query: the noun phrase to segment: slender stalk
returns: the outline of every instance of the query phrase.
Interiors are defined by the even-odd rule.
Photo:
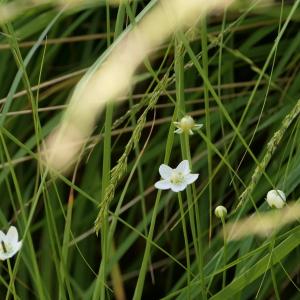
[[[153,213],[150,226],[149,231],[147,238],[146,247],[144,253],[144,255],[141,267],[133,298],[133,300],[138,300],[142,298],[142,294],[144,285],[146,272],[150,256],[151,242],[153,239],[155,225],[156,221],[159,202],[161,195],[161,191],[158,191],[155,202],[153,210]]]
[[[190,260],[189,244],[187,231],[183,205],[182,196],[180,192],[178,192],[178,196],[179,206],[181,217],[183,234],[184,238],[185,246],[186,258],[187,268],[189,271],[191,267]],[[188,299],[190,299],[190,282],[191,284],[190,272],[187,272],[187,277],[188,295]]]
[[[227,263],[227,243],[226,236],[224,233],[223,236],[224,243],[223,250],[223,259],[224,269]],[[225,268],[223,272],[222,283],[222,287],[223,289],[226,285],[226,270]],[[223,231],[225,234],[225,220],[223,216],[221,219]]]
[[[202,53],[203,75],[209,81],[208,72],[208,58],[207,35],[207,31],[206,20],[204,17],[201,22],[201,37]],[[204,83],[204,90],[205,112],[205,126],[207,134],[208,139],[211,140],[211,127],[210,112],[209,93],[208,86]],[[209,241],[209,245],[210,245],[212,233],[212,182],[208,185],[209,195],[209,235],[208,237]],[[211,177],[212,173],[212,152],[211,147],[207,144],[207,149],[208,157],[207,155],[208,171],[208,176]]]
[[[205,285],[204,265],[203,261],[204,261],[203,255],[202,230],[201,221],[199,212],[200,212],[198,201],[193,201],[193,199],[197,199],[197,196],[195,184],[194,182],[192,185],[192,196],[188,187],[187,194],[189,214],[193,216],[190,217],[191,222],[192,232],[194,243],[195,250],[199,271],[201,278],[200,280],[201,284],[202,297],[204,300],[207,299],[207,295]],[[190,164],[192,160],[190,151],[189,138],[187,135],[184,135],[184,156],[189,160]],[[198,236],[194,240],[194,234]],[[194,224],[194,216],[196,221],[196,224]],[[196,233],[193,232],[195,226]],[[194,208],[195,205],[195,210]]]
[[[176,39],[175,42],[175,67],[176,89],[176,106],[179,112],[183,113],[187,110],[185,108],[184,85],[185,85],[184,78],[184,49],[182,43]],[[189,220],[194,248],[199,271],[201,273],[202,266],[201,262],[202,258],[200,256],[202,252],[199,249],[198,241],[197,236],[197,231],[196,227],[199,226],[195,224],[195,211],[193,203],[193,199],[190,187],[187,187],[186,191],[188,206],[188,210]],[[188,160],[191,166],[191,156],[189,144],[189,138],[188,134],[181,134],[180,137],[181,148],[182,158]],[[178,119],[180,119],[180,116],[178,112]],[[184,218],[183,214],[181,217]]]

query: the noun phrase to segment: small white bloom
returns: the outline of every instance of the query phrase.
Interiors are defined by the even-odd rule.
[[[179,122],[173,122],[174,124],[177,128],[175,131],[175,133],[179,134],[184,133],[188,133],[189,135],[193,135],[193,130],[195,130],[199,129],[203,127],[203,124],[196,124],[194,120],[191,116],[187,115],[186,116],[182,118]]]
[[[266,200],[269,206],[273,208],[283,208],[283,207],[286,203],[286,197],[284,192],[280,190],[271,190],[267,193],[267,196]]]
[[[184,160],[174,169],[164,164],[160,165],[159,170],[159,172],[162,178],[163,179],[155,183],[155,187],[158,189],[165,190],[170,189],[175,192],[179,192],[184,190],[187,186],[197,180],[199,174],[191,174],[191,173],[188,160]]]
[[[16,228],[17,227],[11,226],[8,231],[6,235],[0,230],[0,260],[5,260],[12,257],[13,256],[19,251],[22,245],[22,241],[18,241],[18,233]]]
[[[225,219],[225,218],[227,215],[227,211],[226,207],[222,206],[217,206],[215,209],[215,214],[218,218]]]

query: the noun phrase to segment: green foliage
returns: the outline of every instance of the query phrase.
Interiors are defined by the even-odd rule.
[[[87,142],[71,175],[49,174],[38,162],[43,141],[58,124],[70,94],[83,74],[92,66],[100,66],[110,52],[112,45],[156,4],[157,0],[128,2],[115,8],[102,1],[67,11],[52,5],[27,6],[9,23],[2,24],[0,38],[0,196],[0,229],[5,230],[12,224],[18,228],[24,243],[20,253],[8,262],[0,262],[0,299],[119,299],[183,299],[299,299],[298,284],[300,227],[294,223],[267,238],[248,237],[239,241],[225,241],[221,238],[222,222],[212,214],[216,205],[224,205],[228,211],[227,222],[269,210],[264,199],[268,190],[278,188],[286,193],[288,201],[298,201],[300,190],[300,132],[299,128],[300,66],[299,1],[278,1],[266,9],[242,4],[223,13],[209,16],[187,31],[178,31],[141,66],[134,78],[134,85],[124,101],[108,105],[105,114],[101,115],[92,136]],[[173,167],[184,159],[190,160],[193,173],[200,173],[199,179],[178,196],[173,192],[155,190],[154,183],[159,180],[158,168],[163,162]],[[205,126],[192,136],[174,135],[174,123],[187,114]]]

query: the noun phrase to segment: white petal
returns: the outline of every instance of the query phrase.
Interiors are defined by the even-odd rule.
[[[2,241],[6,241],[6,235],[4,234],[5,233],[0,230],[0,243]]]
[[[286,203],[286,202],[279,198],[275,198],[277,199],[267,199],[267,201],[270,207],[275,208],[283,208]]]
[[[159,171],[159,172],[161,176],[163,179],[167,179],[171,177],[173,170],[172,168],[164,164],[162,164],[161,166],[160,164]]]
[[[17,242],[14,246],[15,248],[14,249],[15,253],[19,251],[21,249],[22,245],[22,241]]]
[[[283,208],[286,203],[286,197],[283,191],[279,190],[271,190],[267,193],[267,197],[266,199],[270,207],[279,208]]]
[[[176,171],[178,171],[184,174],[185,175],[189,173],[190,173],[189,163],[188,160],[184,160],[177,166]]]
[[[6,237],[7,241],[11,243],[12,244],[14,244],[18,242],[18,233],[16,227],[12,226],[11,226],[8,231]]]
[[[194,182],[198,179],[199,175],[200,174],[188,174],[183,178],[185,178],[185,182],[188,184],[190,184]]]
[[[184,181],[183,183],[177,184],[171,184],[171,190],[174,192],[178,192],[182,191],[186,189],[187,185]]]
[[[175,130],[174,133],[181,134],[183,132],[181,128],[179,128]]]
[[[166,190],[171,188],[171,185],[169,181],[167,180],[161,180],[157,182],[156,182],[154,186],[155,186],[155,188],[162,190]]]
[[[195,129],[199,129],[203,127],[203,124],[195,124],[194,128],[195,126]]]
[[[4,252],[1,253],[0,251],[0,260],[4,260],[8,259],[12,257],[21,249],[22,245],[22,241],[18,242],[17,242],[11,246],[13,246],[13,247],[12,251],[6,253]]]
[[[191,130],[193,129],[189,129],[189,135],[194,135],[193,131]]]

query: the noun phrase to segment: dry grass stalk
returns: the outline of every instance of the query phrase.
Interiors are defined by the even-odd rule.
[[[224,230],[223,234],[227,240],[238,240],[248,236],[255,235],[262,237],[269,236],[274,233],[280,229],[284,226],[293,222],[300,219],[300,203],[290,203],[282,209],[275,209],[271,211],[264,213],[255,214],[238,221],[226,224]]]
[[[77,86],[72,96],[67,110],[61,124],[49,138],[47,142],[46,155],[48,166],[61,171],[65,171],[71,166],[80,150],[80,141],[83,141],[91,134],[98,115],[109,101],[115,101],[125,94],[131,85],[132,78],[136,70],[146,57],[175,31],[180,28],[191,25],[196,22],[199,17],[208,14],[211,10],[223,9],[231,4],[234,0],[213,0],[209,1],[203,0],[162,0],[153,7],[132,30],[122,36],[122,38],[114,44],[109,55],[99,68],[92,67],[90,72],[86,74]]]

